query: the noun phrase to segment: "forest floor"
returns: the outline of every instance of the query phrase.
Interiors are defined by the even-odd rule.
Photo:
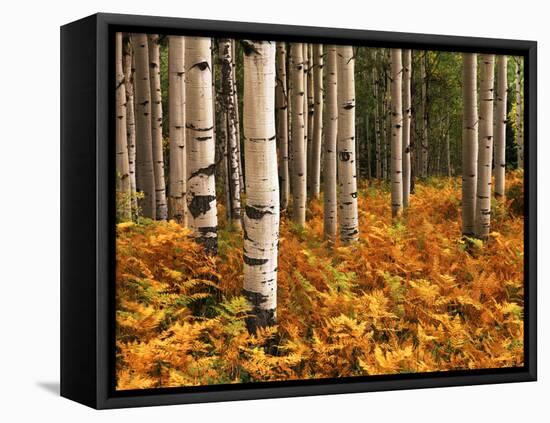
[[[117,386],[120,390],[165,387],[422,372],[523,366],[523,274],[524,270],[523,219],[523,173],[515,170],[507,175],[507,201],[493,201],[492,232],[488,241],[462,240],[461,233],[460,178],[434,178],[418,183],[409,208],[398,222],[392,222],[388,184],[364,183],[359,192],[360,241],[351,246],[329,246],[323,239],[322,200],[310,203],[306,228],[297,228],[285,216],[281,218],[278,287],[277,326],[260,331],[254,336],[247,333],[244,320],[250,308],[241,291],[243,281],[241,233],[230,228],[221,217],[218,257],[209,257],[190,239],[188,230],[173,222],[120,223],[117,227],[116,323]],[[220,205],[220,216],[226,215]]]

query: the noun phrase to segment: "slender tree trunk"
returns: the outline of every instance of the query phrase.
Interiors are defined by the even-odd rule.
[[[366,150],[367,172],[367,179],[371,179],[372,175],[371,170],[372,172],[371,165],[371,146],[370,135],[369,118],[369,114],[368,111],[365,115],[365,144]]]
[[[325,124],[324,159],[323,181],[324,183],[324,235],[326,239],[332,242],[336,241],[337,231],[337,192],[336,188],[337,178],[337,160],[336,156],[337,148],[338,116],[337,87],[337,51],[335,45],[328,45],[327,50],[326,98]]]
[[[163,146],[162,121],[162,99],[160,75],[160,55],[159,36],[155,34],[148,36],[149,57],[150,67],[151,101],[151,120],[152,130],[153,152],[154,170],[155,180],[156,218],[160,220],[167,220],[167,212],[166,189],[164,171]]]
[[[213,136],[212,69],[211,39],[203,37],[185,37],[185,64],[187,77],[185,82],[186,104],[186,137],[188,152],[187,202],[189,223],[198,242],[202,244],[208,253],[213,254],[217,253],[217,220],[215,178],[215,146]]]
[[[227,194],[231,197],[230,207],[232,223],[239,228],[242,226],[241,221],[240,176],[238,151],[236,133],[236,111],[234,102],[235,96],[235,87],[233,83],[235,79],[233,75],[234,67],[233,65],[234,57],[232,56],[231,39],[221,39],[219,42],[219,51],[221,62],[221,90],[223,105],[227,120],[226,135],[228,153],[227,157],[228,161],[228,165],[227,170],[229,182],[229,190]]]
[[[309,45],[305,43],[303,44],[304,82],[304,105],[303,103],[304,111],[304,141],[306,161],[306,196],[310,185],[310,179],[309,174],[311,166],[310,167],[311,153],[311,137],[309,113],[310,93],[310,89],[309,70],[310,66],[309,57]]]
[[[169,147],[169,217],[187,227],[186,198],[187,185],[186,166],[185,115],[185,98],[184,85],[185,81],[184,48],[184,36],[170,36],[168,40],[169,44],[168,70],[169,76]]]
[[[463,95],[462,167],[462,234],[470,237],[474,235],[476,202],[477,194],[478,128],[477,85],[477,55],[472,53],[463,53],[463,79],[462,83]]]
[[[245,189],[244,178],[244,174],[242,164],[241,141],[241,124],[239,100],[238,92],[236,66],[236,57],[237,59],[235,39],[232,39],[231,41],[233,61],[233,79],[234,93],[235,115],[236,119],[235,120],[236,133],[237,145],[237,155],[239,167],[239,182],[240,188],[243,193]]]
[[[244,221],[245,232],[244,241],[244,293],[253,307],[253,316],[247,319],[247,325],[250,332],[254,333],[257,328],[276,324],[277,290],[277,267],[279,224],[279,192],[276,151],[275,118],[275,42],[250,42],[250,49],[245,49],[244,64],[244,115],[245,157],[247,193]]]
[[[292,65],[291,69],[292,77],[292,134],[292,195],[293,199],[292,212],[292,218],[295,223],[302,226],[305,224],[306,204],[306,164],[305,125],[306,99],[304,91],[304,71],[303,44],[299,43],[291,43],[291,49]]]
[[[403,207],[408,207],[410,195],[411,175],[411,157],[410,138],[412,111],[411,100],[411,77],[412,73],[411,60],[411,49],[403,50],[403,128],[402,132],[403,168]]]
[[[420,158],[420,168],[421,172],[420,176],[424,178],[428,176],[428,162],[429,158],[428,153],[429,146],[428,135],[428,115],[427,92],[427,84],[428,86],[427,78],[426,65],[428,56],[428,52],[424,51],[420,59],[421,71],[421,88],[422,122],[422,132]]]
[[[372,76],[373,82],[373,93],[375,106],[374,109],[374,116],[375,138],[375,156],[376,178],[380,181],[382,178],[381,155],[381,135],[379,117],[379,94],[380,90],[379,83],[377,65],[377,50],[374,54],[375,60]]]
[[[350,243],[358,240],[359,235],[357,193],[355,141],[355,85],[354,70],[355,60],[352,46],[337,46],[338,58],[337,82],[338,120],[338,138],[337,142],[338,156],[338,176],[340,220],[339,218],[341,240],[345,243]]]
[[[135,79],[136,113],[136,181],[137,191],[144,193],[138,204],[143,216],[153,219],[156,219],[155,182],[153,164],[153,153],[151,123],[151,100],[150,81],[147,34],[132,34],[132,39],[134,43],[135,65]]]
[[[123,219],[130,220],[132,216],[131,211],[131,192],[128,155],[127,138],[126,107],[126,94],[122,61],[122,32],[116,32],[116,59],[115,63],[116,81],[116,108],[117,112],[116,127],[116,161],[117,183],[117,192],[122,195],[122,201],[117,205],[122,208],[120,215]]]
[[[507,91],[508,87],[507,80],[507,56],[497,56],[497,70],[498,74],[497,89],[497,93],[495,138],[495,155],[494,159],[495,185],[495,197],[505,197],[505,177],[506,163],[505,152],[506,146],[507,100]]]
[[[277,42],[277,54],[276,61],[277,69],[276,92],[277,133],[278,159],[281,210],[285,210],[288,208],[290,191],[289,170],[288,135],[288,100],[286,66],[286,56],[287,54],[285,42]]]
[[[403,207],[403,194],[402,149],[403,115],[402,92],[402,77],[403,73],[402,58],[402,53],[401,49],[391,49],[391,178],[392,186],[391,191],[392,217],[396,218],[401,215]]]
[[[523,148],[524,144],[523,133],[523,120],[522,103],[521,78],[521,74],[520,59],[516,57],[515,64],[515,90],[516,112],[516,142],[518,162],[518,168],[523,168],[524,164],[523,163],[524,157]]]
[[[481,65],[480,72],[480,104],[478,154],[478,170],[475,233],[477,238],[484,240],[488,238],[490,231],[491,197],[491,185],[493,149],[493,115],[494,93],[494,55],[480,55],[480,61]]]
[[[320,192],[321,152],[323,125],[323,64],[323,45],[316,43],[313,47],[313,81],[314,93],[313,122],[312,151],[311,166],[311,198],[318,199]]]
[[[136,149],[135,107],[134,104],[134,76],[133,53],[131,38],[129,34],[125,34],[123,38],[123,67],[126,96],[126,115],[127,137],[129,172],[131,195],[132,212],[134,215],[137,210],[136,187],[136,175],[135,171]]]

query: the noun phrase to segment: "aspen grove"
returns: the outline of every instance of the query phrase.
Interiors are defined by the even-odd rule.
[[[483,54],[311,43],[116,32],[114,48],[116,188],[116,363],[117,389],[133,389],[521,366],[523,362],[523,184],[524,148],[523,61],[521,57]]]

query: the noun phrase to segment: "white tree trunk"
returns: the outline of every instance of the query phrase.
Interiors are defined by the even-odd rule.
[[[375,139],[375,161],[376,175],[375,175],[378,180],[382,180],[381,152],[381,134],[379,116],[379,101],[380,103],[379,95],[380,91],[378,74],[377,65],[377,56],[378,58],[377,50],[375,50],[374,55],[374,64],[372,73],[373,91],[374,101],[375,105],[374,110],[374,117]]]
[[[213,135],[213,122],[211,40],[205,37],[185,37],[185,69],[187,78],[185,82],[186,104],[186,135],[188,160],[187,165],[187,200],[189,224],[198,242],[202,244],[207,252],[213,254],[217,253],[217,220],[215,178],[215,147]]]
[[[248,328],[253,334],[257,328],[274,324],[276,320],[277,290],[277,264],[279,225],[279,192],[276,151],[275,118],[275,42],[247,42],[250,47],[245,49],[244,64],[244,98],[243,123],[245,142],[245,165],[247,193],[244,221],[244,293],[253,306],[253,316],[247,320]]]
[[[403,207],[408,207],[410,195],[411,177],[411,168],[410,139],[412,114],[411,97],[411,78],[412,74],[411,59],[411,49],[403,50],[403,129],[402,134],[403,138],[402,142],[403,156]]]
[[[151,102],[151,121],[152,131],[153,153],[155,184],[156,214],[156,218],[160,220],[167,220],[167,212],[166,189],[164,171],[163,145],[162,122],[162,99],[160,75],[160,55],[159,36],[156,34],[148,35],[149,58],[150,66]]]
[[[170,160],[169,189],[169,217],[187,227],[186,195],[187,185],[185,123],[185,87],[184,36],[169,36],[169,61],[168,65],[169,79],[169,137],[170,145],[169,156]]]
[[[401,49],[391,49],[391,183],[391,193],[392,217],[400,217],[403,207],[403,183],[402,160],[403,111],[402,96],[402,77],[403,73],[402,58],[402,53]]]
[[[477,238],[484,240],[488,238],[490,231],[491,199],[491,186],[493,147],[493,115],[494,93],[494,55],[480,55],[480,105],[479,128],[478,151],[478,171],[475,233]]]
[[[153,154],[151,124],[151,100],[150,81],[147,34],[132,34],[132,38],[134,46],[135,62],[135,75],[134,80],[135,84],[136,108],[136,181],[137,191],[143,192],[143,197],[139,202],[139,207],[143,216],[153,219],[156,219],[155,182],[153,164]]]
[[[306,154],[305,121],[305,112],[307,112],[306,100],[304,90],[304,75],[303,44],[299,43],[291,43],[291,52],[292,98],[292,165],[292,195],[293,199],[292,210],[292,218],[295,223],[302,226],[305,224],[306,204]]]
[[[135,107],[134,104],[134,70],[132,44],[130,35],[126,34],[123,38],[123,67],[126,95],[126,118],[127,134],[128,156],[132,208],[133,212],[137,211],[137,206],[135,194],[136,192],[136,175],[135,171],[136,149]]]
[[[239,157],[238,145],[237,142],[235,97],[234,72],[232,48],[230,39],[221,39],[219,42],[219,52],[221,64],[221,94],[226,121],[227,165],[226,170],[229,183],[229,189],[226,194],[230,197],[231,220],[234,225],[239,228],[241,227],[241,211]]]
[[[498,75],[497,88],[497,97],[495,123],[495,138],[494,165],[495,187],[495,196],[504,198],[505,193],[506,149],[506,134],[507,112],[507,92],[508,88],[507,77],[507,56],[497,56],[497,71]]]
[[[320,192],[321,152],[323,125],[323,65],[323,45],[319,44],[313,44],[313,88],[314,92],[313,97],[314,101],[313,112],[313,123],[311,167],[311,198],[318,199]]]
[[[330,44],[327,48],[326,98],[326,107],[325,116],[324,167],[323,171],[324,179],[324,234],[326,239],[332,242],[336,241],[337,231],[337,192],[336,188],[337,180],[337,159],[336,155],[337,151],[338,115],[337,90],[337,55],[336,46]]]
[[[426,65],[428,56],[428,52],[424,51],[420,59],[421,71],[421,94],[422,126],[422,130],[420,158],[420,176],[424,178],[428,176],[428,150],[429,146],[428,135],[428,121],[427,98],[427,78]]]
[[[131,192],[128,155],[127,138],[126,107],[126,98],[125,81],[122,63],[122,32],[116,32],[116,58],[115,62],[116,92],[116,152],[117,192],[122,195],[122,201],[117,204],[122,208],[120,215],[126,220],[131,219]]]
[[[522,106],[523,102],[522,98],[521,81],[521,69],[520,62],[521,58],[517,57],[515,59],[515,90],[516,112],[516,140],[517,156],[518,168],[523,168],[524,155],[523,150],[524,143],[523,130],[523,119]]]
[[[463,75],[462,79],[463,101],[463,119],[462,142],[462,234],[470,237],[474,235],[475,229],[475,214],[477,194],[478,126],[477,85],[477,55],[473,53],[463,53]]]
[[[289,173],[288,133],[288,102],[289,100],[287,86],[286,60],[287,54],[285,42],[277,42],[277,51],[276,64],[277,68],[276,91],[277,134],[278,160],[279,173],[281,210],[286,210],[289,203],[290,188]]]
[[[337,46],[338,58],[337,82],[338,104],[338,138],[337,142],[338,162],[339,206],[340,213],[339,218],[341,242],[348,243],[356,241],[359,235],[357,195],[355,140],[355,85],[354,70],[355,60],[352,46]]]

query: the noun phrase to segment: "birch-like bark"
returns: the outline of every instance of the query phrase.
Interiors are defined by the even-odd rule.
[[[355,141],[355,85],[354,70],[355,60],[352,46],[337,46],[338,55],[337,86],[338,118],[338,138],[337,142],[338,160],[339,207],[340,213],[339,220],[340,236],[343,243],[350,243],[358,240],[359,232],[358,220],[357,193]]]
[[[127,137],[129,172],[131,195],[132,211],[134,214],[137,210],[136,194],[136,171],[135,173],[136,149],[135,106],[134,95],[134,75],[133,52],[131,37],[128,33],[123,36],[123,67],[126,96],[126,115]]]
[[[185,91],[184,36],[169,36],[169,47],[168,67],[169,79],[169,157],[170,161],[169,176],[169,218],[175,220],[184,226],[187,226],[186,196],[187,186],[185,124]]]
[[[241,142],[241,124],[240,111],[238,91],[236,67],[236,60],[237,56],[236,51],[236,43],[234,39],[231,39],[232,55],[233,59],[233,78],[234,94],[235,116],[236,139],[237,141],[237,156],[239,168],[239,185],[242,192],[244,192],[245,188],[244,179],[244,175],[242,163]]]
[[[401,215],[403,207],[403,183],[402,160],[403,110],[402,97],[402,77],[403,73],[402,58],[402,53],[401,49],[391,49],[391,184],[391,193],[392,215],[395,218]]]
[[[477,55],[473,53],[463,53],[463,75],[462,79],[463,101],[463,119],[462,142],[462,234],[470,237],[474,235],[475,230],[475,215],[477,192],[478,131],[477,85]]]
[[[326,98],[325,120],[324,127],[325,131],[324,150],[324,167],[323,171],[324,193],[324,236],[328,241],[333,242],[336,240],[337,232],[337,159],[336,155],[337,149],[338,117],[337,88],[337,55],[336,46],[330,44],[327,48]]]
[[[504,198],[505,194],[505,181],[506,159],[505,153],[506,147],[507,99],[507,92],[508,88],[507,77],[507,56],[497,56],[497,73],[498,77],[497,84],[497,98],[495,122],[495,143],[494,162],[495,184],[495,196]]]
[[[428,175],[428,150],[429,146],[428,135],[428,121],[427,98],[427,86],[428,82],[427,78],[426,65],[428,57],[428,52],[424,51],[420,60],[421,84],[421,93],[422,127],[422,134],[420,147],[420,176],[426,178]]]
[[[244,146],[247,193],[244,220],[244,293],[253,307],[253,315],[247,319],[248,330],[254,334],[257,328],[273,325],[276,321],[277,291],[277,267],[279,224],[279,188],[277,167],[275,123],[275,42],[255,42],[247,41],[249,48],[245,48],[244,65],[244,98],[243,123],[245,142]]]
[[[153,150],[154,171],[155,181],[156,218],[160,220],[167,220],[167,212],[166,189],[164,171],[163,145],[162,122],[162,99],[160,75],[160,55],[159,36],[156,34],[150,34],[148,39],[150,70],[151,98],[151,119]]]
[[[516,145],[518,168],[523,168],[524,164],[524,154],[523,119],[522,106],[523,102],[522,98],[521,81],[521,73],[520,58],[516,57],[515,60],[515,85],[516,117]]]
[[[374,64],[372,73],[373,87],[373,94],[375,106],[374,109],[374,117],[375,139],[375,159],[376,177],[379,182],[382,178],[381,155],[381,136],[379,116],[379,95],[380,91],[378,75],[377,62],[377,56],[378,58],[377,50],[375,50],[374,55]]]
[[[291,124],[292,128],[292,196],[293,200],[292,207],[292,220],[297,224],[301,226],[305,225],[306,205],[306,160],[305,115],[307,111],[306,101],[304,89],[304,74],[303,43],[291,43],[291,51],[292,99],[292,120]]]
[[[313,186],[314,182],[313,167],[314,154],[313,150],[314,124],[315,94],[316,87],[314,85],[314,69],[313,46],[312,44],[307,44],[307,103],[308,107],[307,118],[307,183],[308,197],[313,199]]]
[[[233,74],[234,68],[233,64],[234,58],[232,54],[231,39],[221,39],[219,42],[219,51],[221,67],[221,94],[224,111],[226,115],[226,131],[227,153],[227,174],[229,182],[229,189],[227,195],[230,195],[231,219],[233,224],[239,228],[242,226],[241,221],[240,176],[238,150],[236,132],[236,110],[234,102],[235,96],[234,76]]]
[[[494,94],[494,55],[480,55],[480,105],[479,128],[478,151],[478,170],[476,210],[475,233],[477,238],[484,240],[488,238],[490,231],[491,199],[491,186],[493,147],[493,116]]]
[[[403,52],[403,127],[402,134],[403,138],[402,142],[403,164],[403,207],[408,207],[410,195],[411,175],[411,156],[410,139],[412,114],[411,95],[411,78],[412,72],[411,61],[411,50],[406,48]]]
[[[323,46],[320,44],[313,44],[313,88],[314,92],[313,121],[313,127],[311,157],[311,198],[318,199],[320,192],[321,150],[323,123],[323,60]]]
[[[215,145],[213,135],[214,124],[212,95],[212,70],[211,39],[204,37],[185,37],[185,63],[186,79],[185,83],[186,103],[186,135],[188,160],[187,167],[187,202],[189,223],[198,242],[202,244],[208,253],[213,254],[217,252],[217,223],[215,176]]]
[[[122,201],[117,205],[123,209],[118,211],[121,217],[126,220],[130,220],[132,216],[131,211],[131,191],[129,169],[127,139],[126,104],[126,95],[122,62],[122,33],[117,31],[116,36],[115,56],[116,100],[116,152],[117,192],[122,193]]]
[[[308,173],[310,168],[309,164],[311,156],[310,150],[311,150],[310,136],[309,105],[309,83],[308,79],[309,71],[309,45],[305,43],[302,44],[303,52],[303,76],[304,80],[303,84],[304,90],[304,100],[303,104],[304,112],[304,151],[306,163],[305,167],[306,171],[305,173],[306,181],[306,195],[307,197],[308,183]]]
[[[290,191],[289,170],[288,133],[288,100],[286,62],[287,51],[285,42],[277,42],[276,69],[277,74],[276,87],[277,138],[279,179],[281,199],[280,200],[281,210],[285,210],[288,208]]]
[[[136,133],[136,181],[137,191],[144,193],[138,203],[139,208],[143,216],[153,219],[156,219],[155,182],[153,164],[153,153],[151,123],[151,100],[148,45],[147,34],[132,34],[135,58],[135,77]]]

